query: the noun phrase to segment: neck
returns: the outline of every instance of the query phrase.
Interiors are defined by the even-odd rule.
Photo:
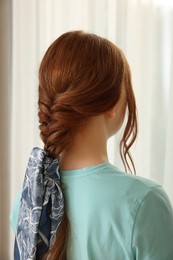
[[[107,161],[108,161],[107,148],[107,136],[102,120],[97,119],[99,120],[93,120],[89,124],[82,128],[78,132],[73,138],[71,143],[66,150],[63,151],[60,155],[60,169],[63,170],[69,170],[83,168],[90,166],[98,165]]]

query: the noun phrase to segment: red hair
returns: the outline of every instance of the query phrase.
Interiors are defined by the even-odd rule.
[[[129,152],[129,149],[136,139],[137,131],[136,104],[131,82],[130,68],[122,51],[111,42],[106,39],[93,34],[85,33],[81,31],[74,31],[63,34],[51,44],[44,56],[39,69],[39,101],[38,99],[39,111],[38,113],[40,125],[40,135],[44,143],[44,149],[54,158],[58,157],[61,152],[66,148],[71,140],[73,132],[77,131],[78,127],[85,122],[88,118],[104,113],[115,105],[118,101],[120,97],[122,86],[122,80],[126,91],[127,100],[128,118],[122,139],[120,143],[120,152],[126,171],[130,168],[128,157],[135,172],[134,164]],[[66,259],[66,253],[69,228],[69,221],[65,212],[63,220],[57,233],[57,237],[54,245],[48,253],[52,260],[57,259],[62,260]]]

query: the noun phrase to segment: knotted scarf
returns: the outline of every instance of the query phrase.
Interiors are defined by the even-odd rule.
[[[61,222],[64,211],[64,200],[62,190],[60,186],[60,182],[59,163],[58,159],[54,159],[49,156],[47,152],[37,147],[32,150],[28,163],[25,175],[22,194],[20,204],[19,214],[16,238],[16,242],[18,249],[18,253],[20,256],[20,260],[30,260],[36,259],[37,256],[45,252],[52,246],[54,242],[56,237],[56,233]]]

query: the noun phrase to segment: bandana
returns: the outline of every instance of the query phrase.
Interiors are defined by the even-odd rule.
[[[17,230],[16,239],[15,243],[18,249],[18,254],[20,257],[20,260],[34,260],[38,256],[50,249],[54,242],[56,237],[56,233],[62,220],[64,212],[64,200],[62,190],[60,186],[60,182],[59,163],[58,159],[54,159],[49,156],[47,152],[39,148],[33,148],[28,163],[25,175],[22,194],[20,204],[18,223]]]

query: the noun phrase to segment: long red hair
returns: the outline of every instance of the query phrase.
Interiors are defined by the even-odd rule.
[[[39,98],[38,102],[39,110],[38,114],[40,125],[40,135],[44,143],[44,149],[54,158],[58,157],[61,152],[66,148],[71,140],[72,133],[77,131],[78,127],[89,118],[103,113],[113,107],[118,101],[120,97],[122,85],[122,80],[125,85],[127,100],[127,106],[128,116],[126,125],[122,139],[120,143],[120,153],[126,170],[130,169],[129,158],[135,173],[135,168],[129,150],[136,138],[137,131],[136,105],[131,80],[130,69],[126,59],[122,51],[111,42],[106,39],[93,34],[85,33],[81,31],[74,31],[65,33],[55,40],[48,49],[42,60],[39,71]],[[65,210],[63,220],[57,233],[57,237],[53,246],[49,251],[46,257],[52,260],[65,260],[67,247],[68,234],[70,226],[68,218]]]

